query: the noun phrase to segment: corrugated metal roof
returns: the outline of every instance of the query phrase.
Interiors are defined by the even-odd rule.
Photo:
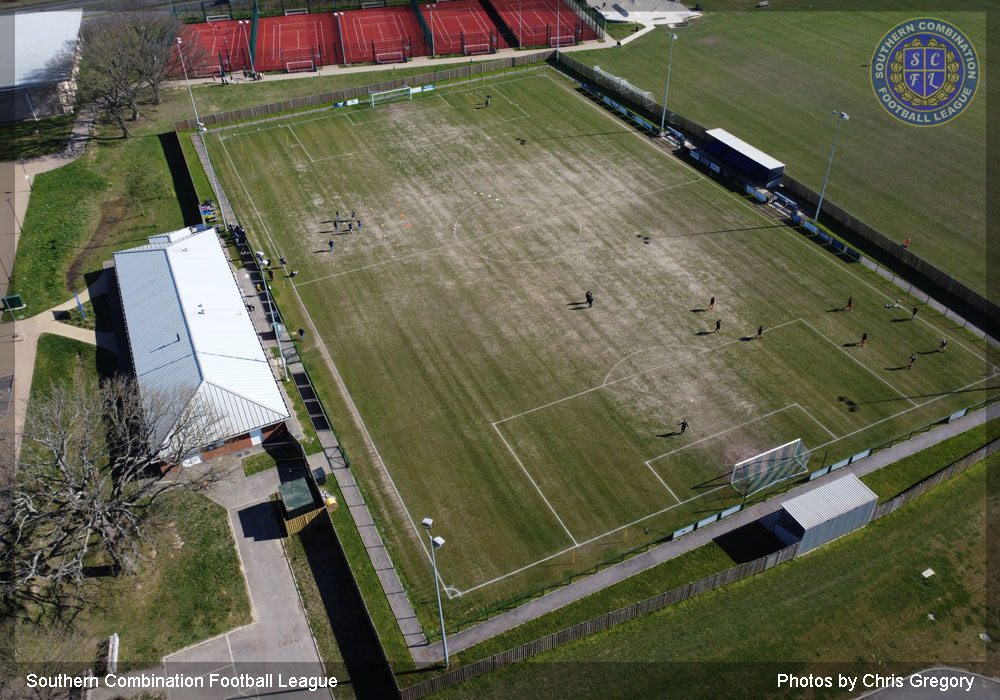
[[[852,510],[860,506],[877,500],[877,495],[851,473],[782,503],[783,509],[793,517],[803,528],[808,529]]]
[[[267,358],[247,312],[245,303],[219,240],[213,230],[194,233],[184,230],[152,237],[149,244],[114,254],[114,259],[136,375],[141,391],[180,398],[177,415],[196,396],[213,408],[219,419],[210,441],[226,438],[281,421],[289,415]],[[172,426],[159,426],[158,434],[165,437]]]
[[[732,148],[749,157],[769,170],[783,168],[784,164],[721,128],[717,128],[706,131],[706,133]]]

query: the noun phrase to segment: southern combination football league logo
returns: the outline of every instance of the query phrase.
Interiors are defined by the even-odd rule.
[[[961,114],[971,103],[979,84],[980,64],[973,44],[963,32],[948,22],[931,18],[914,18],[901,23],[889,30],[876,47],[871,64],[871,81],[878,103],[899,121],[918,126],[933,126],[945,123]]]

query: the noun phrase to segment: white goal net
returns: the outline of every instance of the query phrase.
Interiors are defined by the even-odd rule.
[[[731,477],[731,485],[745,498],[772,485],[807,472],[810,451],[805,447],[800,438],[735,464]]]

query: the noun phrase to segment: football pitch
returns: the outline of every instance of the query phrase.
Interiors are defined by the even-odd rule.
[[[914,319],[904,295],[858,264],[845,262],[778,222],[590,101],[553,70],[545,69],[433,91],[399,103],[328,112],[206,135],[213,161],[250,237],[298,275],[273,280],[289,325],[308,329],[299,349],[315,374],[340,375],[372,447],[352,452],[352,464],[420,611],[434,603],[421,518],[434,517],[434,532],[448,542],[436,557],[451,619],[549,582],[741,502],[728,480],[735,463],[798,438],[811,450],[813,471],[998,393],[1000,379],[986,347],[923,306]]]

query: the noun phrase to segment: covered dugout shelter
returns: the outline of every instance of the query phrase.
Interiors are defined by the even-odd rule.
[[[835,539],[867,524],[870,520],[877,502],[877,495],[866,486],[854,474],[849,474],[784,502],[771,528],[775,535],[787,545],[799,542],[798,554],[802,554]]]
[[[754,188],[773,189],[780,184],[784,170],[784,164],[721,128],[707,130],[704,147],[691,151],[691,157],[705,164],[712,170],[733,178],[743,184]]]

